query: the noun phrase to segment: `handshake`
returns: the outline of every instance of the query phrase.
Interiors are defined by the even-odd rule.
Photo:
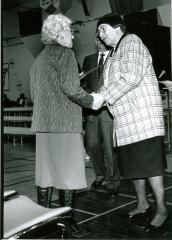
[[[97,93],[92,93],[89,95],[92,95],[94,100],[93,101],[92,109],[95,110],[97,110],[102,107],[103,104],[105,100],[104,98],[101,94]]]

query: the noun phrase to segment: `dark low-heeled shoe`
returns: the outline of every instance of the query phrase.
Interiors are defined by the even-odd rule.
[[[133,224],[138,224],[138,226],[141,222],[141,226],[143,223],[143,225],[147,224],[150,220],[152,213],[152,209],[153,208],[149,207],[148,208],[141,212],[137,214],[133,215],[128,215],[128,219],[130,224],[135,223]]]
[[[99,181],[96,180],[92,183],[91,188],[93,190],[97,188],[100,188],[102,185],[102,181],[103,183],[104,179],[102,179]]]
[[[147,233],[154,233],[159,232],[165,230],[166,225],[170,218],[170,214],[168,214],[166,219],[165,220],[160,226],[156,226],[149,223],[145,228],[144,231]]]

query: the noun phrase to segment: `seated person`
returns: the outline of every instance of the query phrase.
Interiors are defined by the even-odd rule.
[[[20,97],[18,98],[17,99],[17,103],[16,101],[17,106],[18,106],[21,107],[19,106],[24,107],[26,104],[27,98],[25,97],[24,93],[20,93]]]
[[[5,108],[9,107],[13,107],[14,106],[14,102],[7,97],[7,94],[3,94],[3,107]]]

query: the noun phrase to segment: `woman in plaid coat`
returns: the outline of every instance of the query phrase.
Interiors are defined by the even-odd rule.
[[[104,99],[111,113],[114,117],[114,141],[118,148],[119,164],[122,175],[126,178],[132,179],[136,192],[138,201],[136,208],[129,213],[129,221],[137,224],[138,220],[145,219],[150,213],[150,205],[146,197],[146,192],[145,188],[146,180],[148,180],[153,190],[155,196],[157,208],[154,217],[146,224],[145,231],[148,232],[158,230],[164,226],[169,214],[164,202],[163,172],[164,168],[164,149],[163,144],[164,128],[163,111],[162,102],[155,73],[152,64],[152,59],[148,50],[139,37],[134,34],[127,34],[125,26],[120,16],[116,16],[106,15],[100,19],[97,25],[100,37],[106,44],[113,47],[113,50],[109,56],[103,73],[104,81],[104,86],[100,89],[99,94],[94,94],[94,97],[102,97],[99,104],[92,107],[97,110],[102,104]]]

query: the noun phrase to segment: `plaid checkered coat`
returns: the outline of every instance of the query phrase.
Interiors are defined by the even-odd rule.
[[[116,52],[114,52],[105,65],[103,75],[105,80],[104,86],[100,89],[100,93],[104,96],[110,111],[114,117],[114,135],[118,146],[126,145],[157,136],[164,136],[164,125],[162,101],[156,76],[153,68],[151,55],[148,50],[139,37],[133,34],[127,34],[122,40]]]

